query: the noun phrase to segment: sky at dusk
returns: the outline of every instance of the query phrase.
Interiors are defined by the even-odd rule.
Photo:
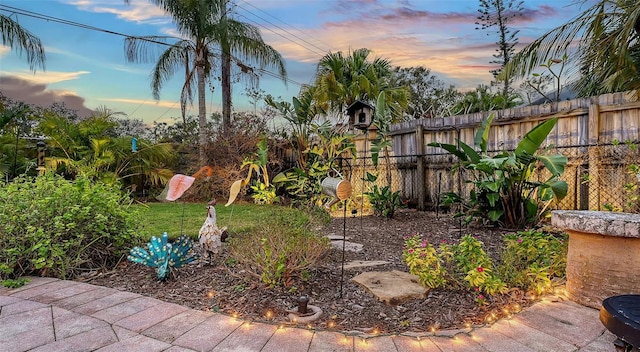
[[[384,57],[399,67],[425,66],[446,83],[466,90],[491,82],[492,56],[495,52],[497,36],[493,30],[476,30],[478,0],[237,0],[235,10],[236,19],[259,27],[264,40],[283,55],[288,73],[287,84],[269,74],[263,74],[259,79],[259,88],[272,95],[288,101],[299,92],[301,84],[312,83],[317,61],[328,52],[347,51],[365,47],[372,50],[371,58]],[[99,30],[134,36],[157,35],[177,35],[171,20],[157,7],[146,0],[131,0],[128,5],[122,0],[1,0],[0,7],[2,14],[9,15],[42,41],[46,54],[46,70],[32,73],[25,60],[7,47],[0,46],[0,92],[13,99],[48,107],[54,101],[62,102],[82,115],[102,106],[148,123],[155,121],[171,122],[180,116],[179,99],[183,75],[178,74],[162,88],[158,102],[152,98],[149,78],[153,63],[131,63],[126,61],[123,36]],[[524,12],[510,26],[517,29],[520,47],[547,31],[566,22],[584,10],[586,5],[574,0],[524,0]],[[240,81],[233,86],[234,111],[253,110],[244,93],[245,82]],[[221,110],[221,89],[214,79],[206,97],[208,112]],[[42,16],[73,22],[75,26],[44,20]],[[197,101],[187,113],[197,115]]]

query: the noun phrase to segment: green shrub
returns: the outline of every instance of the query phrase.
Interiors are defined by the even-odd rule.
[[[466,222],[477,220],[515,229],[520,229],[536,223],[547,210],[551,201],[564,199],[569,188],[566,182],[560,178],[564,172],[568,159],[560,154],[548,154],[548,148],[538,153],[538,148],[542,145],[557,122],[557,118],[550,119],[539,124],[524,135],[514,151],[503,150],[494,155],[487,150],[490,126],[495,115],[491,114],[477,130],[474,141],[476,149],[460,141],[456,145],[433,142],[428,145],[444,149],[457,157],[460,162],[453,170],[460,168],[470,173],[471,177],[468,181],[474,185],[467,198],[462,194],[450,192],[445,195],[443,205],[460,204],[463,210],[457,215],[464,216]],[[534,175],[545,169],[552,175],[542,182],[536,180]]]
[[[467,235],[462,237],[458,244],[441,244],[437,249],[425,240],[421,239],[417,234],[405,239],[405,248],[403,252],[403,258],[408,266],[410,273],[418,276],[420,282],[427,287],[434,288],[441,287],[451,289],[466,288],[484,292],[490,295],[506,292],[507,288],[505,284],[492,270],[492,261],[482,248],[482,243],[474,237]]]
[[[402,206],[400,198],[400,191],[392,192],[389,186],[379,187],[375,184],[370,192],[365,192],[369,199],[369,201],[374,210],[374,214],[377,216],[381,216],[389,219],[393,217],[396,210]]]
[[[79,177],[74,181],[69,181],[53,174],[47,174],[33,178],[18,178],[0,188],[0,278],[13,278],[28,274],[36,274],[61,278],[73,277],[81,271],[115,265],[127,252],[130,247],[139,243],[135,232],[138,217],[136,211],[131,207],[129,198],[122,194],[117,185],[92,184],[87,178]]]
[[[403,258],[408,267],[411,274],[418,276],[420,283],[426,287],[433,288],[444,287],[446,283],[446,278],[447,274],[446,269],[443,264],[443,259],[441,254],[436,250],[432,244],[425,240],[424,241],[417,235],[405,238],[405,247],[403,251]]]
[[[389,185],[381,187],[375,184],[373,184],[371,191],[364,193],[367,197],[374,211],[374,215],[384,217],[389,219],[393,217],[397,209],[403,206],[400,197],[400,191],[392,192]],[[379,175],[367,172],[365,180],[371,183],[375,183]]]
[[[502,254],[502,264],[499,269],[499,273],[508,285],[540,294],[549,289],[553,278],[565,278],[567,247],[567,234],[556,235],[532,230],[505,235],[504,239],[506,246]]]
[[[229,255],[243,265],[247,271],[251,273],[265,284],[271,286],[291,286],[296,279],[303,279],[308,269],[314,266],[317,262],[329,248],[328,239],[317,236],[310,229],[309,216],[302,216],[300,212],[289,209],[281,208],[269,216],[260,224],[250,231],[234,235],[229,242]]]
[[[466,235],[461,238],[459,243],[452,245],[452,250],[456,264],[456,277],[464,276],[465,287],[476,288],[490,295],[507,292],[507,288],[505,284],[493,271],[493,264],[490,258],[482,248],[482,242],[470,235]]]

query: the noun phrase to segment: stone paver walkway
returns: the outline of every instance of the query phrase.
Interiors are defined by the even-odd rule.
[[[34,277],[26,286],[16,289],[0,288],[0,352],[26,351],[43,352],[98,351],[102,352],[143,351],[165,351],[169,352],[192,351],[261,351],[265,352],[344,351],[379,351],[383,352],[422,351],[436,352],[455,351],[503,351],[507,352],[550,351],[579,351],[583,352],[616,351],[612,343],[615,338],[603,327],[598,318],[598,311],[569,302],[540,302],[509,319],[502,320],[490,326],[464,331],[442,331],[435,335],[418,338],[410,336],[379,336],[366,338],[334,332],[279,327],[267,324],[247,322],[220,314],[201,311],[118,290],[78,282]]]

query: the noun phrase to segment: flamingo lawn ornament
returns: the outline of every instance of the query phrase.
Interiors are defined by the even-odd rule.
[[[210,166],[205,166],[200,169],[192,176],[188,176],[181,174],[175,174],[169,181],[162,192],[155,198],[161,201],[174,201],[181,197],[191,186],[197,178],[201,177],[204,173],[206,179],[213,175],[213,170]],[[184,222],[184,203],[183,201],[181,230],[181,234],[183,234]]]
[[[212,176],[213,172],[212,168],[208,166],[204,166],[193,175],[192,176],[188,176],[181,174],[175,174],[169,181],[162,192],[156,198],[161,201],[174,201],[178,199],[191,187],[195,180],[203,176],[204,175],[206,179]]]

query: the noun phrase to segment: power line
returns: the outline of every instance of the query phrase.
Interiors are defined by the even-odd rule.
[[[317,54],[323,56],[327,50],[319,47],[316,45],[277,25],[245,8],[240,5],[235,5],[252,15],[260,19],[276,28],[281,30],[295,38],[319,50],[319,52],[309,47],[299,43],[269,28],[262,26],[267,30],[268,30],[285,39],[293,43]],[[239,13],[239,15],[259,25],[258,23]],[[248,4],[252,6],[254,5]]]
[[[140,109],[148,100],[151,96],[152,94],[151,92],[143,102],[142,102],[128,115],[126,116],[130,116],[132,115]]]
[[[281,23],[287,26],[304,35],[308,35],[308,34],[276,17],[265,11],[259,8],[245,0],[241,0],[241,1],[259,11]],[[299,38],[304,41],[325,53],[329,51],[333,51],[332,47],[333,46],[317,38],[312,38],[316,41],[322,44],[328,48],[328,49],[321,48],[317,46],[312,43],[310,43],[303,39]],[[246,9],[244,10],[248,12],[257,17],[259,17]],[[264,21],[275,26],[274,24],[266,20]],[[292,34],[293,36],[298,37]],[[236,5],[239,6],[241,5]]]
[[[171,46],[171,44],[145,37],[130,35],[89,25],[43,14],[32,11],[22,9],[7,5],[0,4],[0,11],[8,12],[12,14],[21,15],[43,20],[67,25],[79,28],[91,30],[123,37],[128,38],[132,38],[166,46]],[[256,68],[253,70],[257,70],[269,76],[290,82],[297,85],[302,86],[303,84],[285,77],[277,73],[271,72],[261,68]],[[166,38],[171,38],[177,40],[181,38],[166,36]],[[220,48],[215,49],[221,53]]]
[[[93,26],[80,23],[51,16],[27,10],[22,9],[7,5],[0,4],[0,11],[4,11],[25,16],[43,20],[63,24],[85,29],[96,31],[128,38],[134,38],[166,46],[171,46],[171,44],[143,37],[135,36],[109,30]],[[167,38],[175,38],[171,37],[167,36]]]

